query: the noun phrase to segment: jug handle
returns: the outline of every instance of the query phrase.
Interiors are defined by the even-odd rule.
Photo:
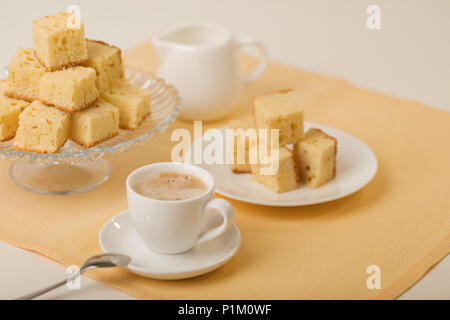
[[[253,71],[253,72],[246,76],[243,81],[246,84],[250,83],[258,79],[264,72],[267,66],[268,62],[268,57],[267,52],[264,46],[258,41],[252,38],[244,38],[237,40],[237,45],[239,49],[243,48],[247,46],[255,47],[259,51],[259,55],[261,60],[257,67]]]

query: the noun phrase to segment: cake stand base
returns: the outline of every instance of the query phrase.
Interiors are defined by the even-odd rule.
[[[108,180],[111,174],[111,165],[107,160],[101,159],[100,160],[85,162],[78,164],[58,164],[54,165],[35,163],[24,162],[18,161],[13,164],[10,169],[10,178],[19,186],[33,192],[45,194],[72,194],[87,191],[99,186]]]

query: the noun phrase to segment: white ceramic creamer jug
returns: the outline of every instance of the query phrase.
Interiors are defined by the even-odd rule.
[[[251,38],[234,40],[230,32],[223,27],[208,23],[202,23],[189,25],[165,32],[154,38],[153,43],[160,60],[159,76],[163,78],[166,82],[173,85],[178,89],[181,99],[180,117],[189,120],[216,120],[226,115],[237,105],[243,84],[251,82],[261,76],[267,65],[267,55],[263,45]],[[253,46],[258,49],[262,60],[252,73],[243,78],[240,72],[238,61],[238,49],[246,46]]]

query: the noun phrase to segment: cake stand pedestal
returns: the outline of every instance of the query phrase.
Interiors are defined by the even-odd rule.
[[[33,163],[22,161],[15,161],[10,168],[10,177],[17,185],[31,191],[43,194],[61,194],[59,195],[72,194],[87,191],[99,186],[108,180],[111,174],[111,164],[105,159],[93,161],[87,161],[77,164],[57,164]]]

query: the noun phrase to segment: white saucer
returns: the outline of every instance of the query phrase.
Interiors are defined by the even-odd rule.
[[[346,133],[336,129],[319,124],[310,122],[305,122],[305,129],[307,130],[312,127],[321,129],[337,139],[338,144],[336,178],[324,185],[316,189],[310,189],[304,184],[298,189],[289,192],[278,194],[257,183],[252,181],[250,174],[236,174],[231,171],[229,165],[223,164],[202,164],[201,167],[207,170],[214,176],[216,184],[216,192],[230,198],[245,202],[262,205],[273,206],[301,206],[321,203],[330,201],[345,197],[359,190],[369,183],[377,171],[378,163],[375,155],[371,149],[361,141]],[[225,138],[226,126],[218,128]],[[203,142],[204,149],[208,144],[208,142]],[[227,143],[224,143],[224,149],[223,154],[226,154],[225,148]]]
[[[241,243],[241,236],[239,230],[235,224],[223,235],[199,245],[187,252],[175,255],[166,255],[153,252],[147,249],[135,231],[127,210],[110,219],[101,229],[99,237],[100,246],[105,253],[123,253],[133,258],[127,269],[132,272],[142,276],[155,279],[172,280],[191,278],[207,273],[216,269],[223,265],[235,255],[239,248]],[[219,214],[212,218],[207,228],[213,228],[221,223]]]

